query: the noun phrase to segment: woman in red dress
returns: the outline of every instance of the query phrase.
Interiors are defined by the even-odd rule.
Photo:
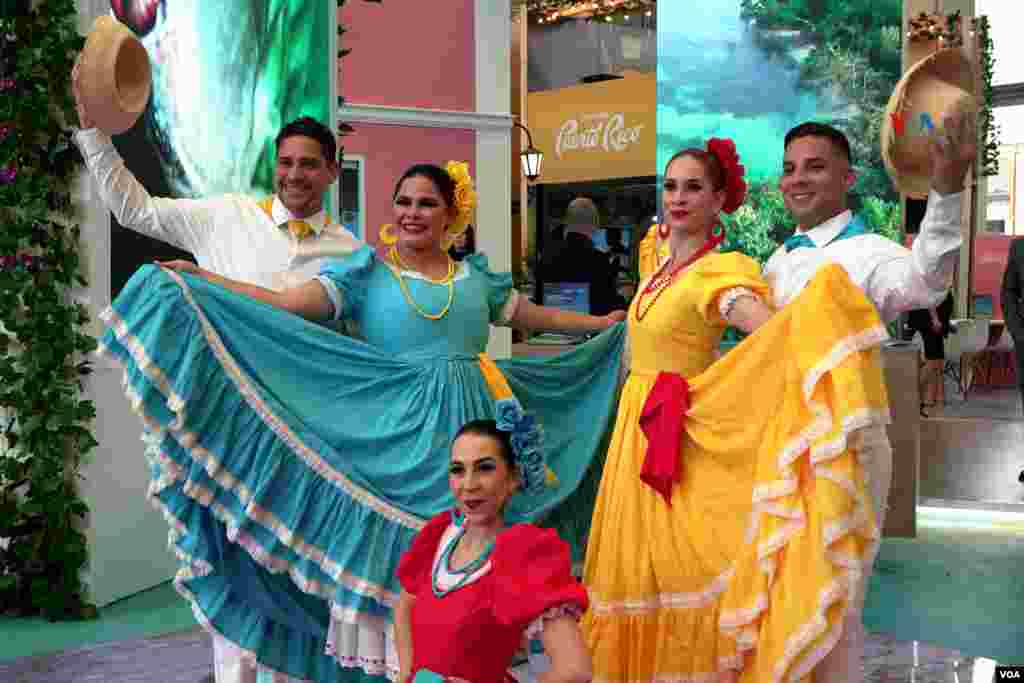
[[[412,679],[501,683],[507,680],[510,660],[524,642],[539,637],[552,664],[539,678],[540,683],[584,683],[590,680],[590,658],[578,627],[578,618],[587,608],[586,590],[571,574],[570,547],[552,531],[527,524],[503,525],[503,507],[515,491],[544,486],[535,462],[526,462],[519,456],[526,451],[539,452],[524,433],[522,417],[506,420],[499,409],[499,420],[477,420],[462,426],[453,442],[449,466],[449,482],[458,507],[435,517],[422,529],[402,558],[397,572],[403,589],[395,616],[395,632],[400,663],[399,683],[411,683]]]

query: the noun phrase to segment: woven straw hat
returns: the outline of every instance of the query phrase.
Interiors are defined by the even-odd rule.
[[[929,121],[941,133],[942,115],[954,107],[968,115],[969,128],[974,130],[973,121],[977,111],[974,70],[960,48],[950,48],[938,51],[923,59],[908,70],[896,86],[889,100],[881,130],[881,153],[886,169],[898,191],[914,198],[925,198],[929,194],[931,170],[927,124]]]
[[[98,128],[111,135],[122,133],[132,127],[144,111],[150,95],[152,74],[147,52],[131,30],[110,16],[99,16],[86,40],[80,62],[81,96],[89,116]]]

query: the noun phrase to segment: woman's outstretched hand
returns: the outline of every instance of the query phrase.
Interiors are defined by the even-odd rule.
[[[190,273],[203,276],[206,273],[194,263],[186,260],[173,260],[169,261],[157,261],[156,264],[162,267],[180,272]]]
[[[601,317],[605,322],[605,328],[611,327],[615,324],[623,321],[626,319],[627,315],[626,311],[622,310],[618,310]]]

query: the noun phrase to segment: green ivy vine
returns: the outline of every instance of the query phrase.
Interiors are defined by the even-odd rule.
[[[993,176],[998,174],[999,164],[999,131],[994,122],[992,109],[993,93],[992,80],[995,60],[993,56],[993,44],[989,31],[989,21],[987,16],[983,15],[974,18],[974,23],[982,80],[981,87],[982,100],[979,107],[978,118],[979,137],[981,144],[981,176]]]
[[[69,187],[82,162],[70,138],[69,122],[75,121],[69,81],[74,59],[84,44],[77,30],[77,9],[73,0],[5,0],[0,6],[0,302],[0,479],[0,603],[5,613],[21,616],[42,615],[52,620],[95,617],[96,609],[87,603],[81,572],[87,561],[87,541],[79,526],[88,509],[76,486],[82,461],[97,444],[90,430],[95,408],[85,395],[81,379],[91,371],[86,356],[97,344],[84,329],[91,319],[87,310],[71,298],[72,288],[86,286],[78,251],[79,227],[74,223]]]

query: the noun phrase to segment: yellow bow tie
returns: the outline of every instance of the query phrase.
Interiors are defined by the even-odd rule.
[[[301,241],[315,232],[312,226],[308,222],[301,220],[289,220],[287,223],[287,227],[290,233],[299,241]]]

